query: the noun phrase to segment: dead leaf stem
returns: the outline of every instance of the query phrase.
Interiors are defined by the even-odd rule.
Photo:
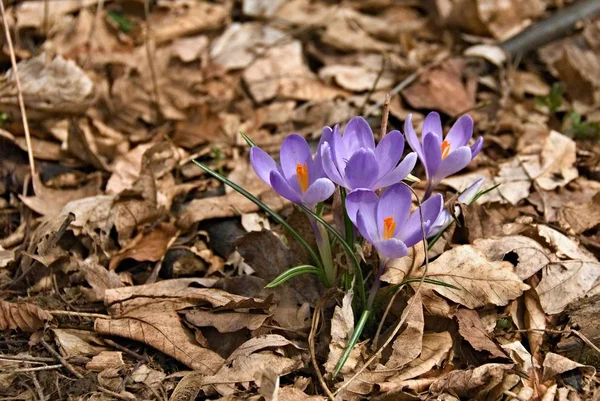
[[[51,353],[61,364],[75,376],[79,379],[83,379],[83,375],[80,373],[64,358],[55,350],[43,339],[41,339],[41,343],[47,351]]]
[[[6,38],[9,48],[10,58],[16,84],[18,100],[22,118],[30,167],[31,177],[35,177],[35,163],[33,155],[31,136],[30,133],[21,84],[18,72],[18,69],[15,52],[12,40],[10,33],[5,11],[4,2],[0,2],[0,10]]]
[[[51,314],[57,316],[71,316],[86,317],[90,318],[107,319],[111,319],[111,317],[107,315],[94,313],[83,312],[73,311],[54,310],[50,311],[47,311]]]

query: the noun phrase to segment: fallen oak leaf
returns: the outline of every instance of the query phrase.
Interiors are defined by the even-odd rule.
[[[26,332],[32,333],[44,326],[45,322],[50,321],[54,318],[50,313],[35,305],[28,303],[13,303],[0,300],[0,331],[13,330],[20,330]]]
[[[456,311],[455,316],[458,322],[460,335],[475,349],[479,351],[487,351],[492,357],[499,358],[506,358],[505,354],[497,344],[488,336],[477,312],[473,310],[461,308]]]
[[[423,283],[424,288],[430,288],[439,294],[455,302],[472,309],[491,304],[500,306],[507,305],[509,301],[518,297],[530,287],[521,280],[513,271],[512,265],[508,262],[500,261],[490,261],[479,251],[471,245],[462,245],[454,248],[444,253],[437,259],[429,264],[427,278],[435,279],[454,286],[454,288]]]

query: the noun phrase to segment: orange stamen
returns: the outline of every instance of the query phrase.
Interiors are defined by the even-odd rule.
[[[303,194],[307,191],[309,184],[308,166],[306,163],[304,164],[297,163],[296,167],[297,179],[301,190]]]
[[[449,155],[450,151],[450,144],[448,141],[444,140],[441,145],[442,156],[442,160],[443,160]]]
[[[396,227],[396,223],[393,217],[390,216],[383,219],[384,223],[384,231],[383,236],[384,240],[387,240],[393,237],[394,232]]]

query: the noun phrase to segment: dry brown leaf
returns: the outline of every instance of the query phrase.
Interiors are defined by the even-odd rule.
[[[573,229],[576,234],[580,234],[595,227],[600,224],[600,191],[593,198],[584,204],[573,202],[572,201],[561,205],[562,207],[560,214],[567,223],[571,229]]]
[[[106,350],[100,337],[96,334],[90,331],[73,329],[52,329],[56,344],[62,356],[67,358],[72,357],[87,357],[96,355]]]
[[[145,364],[141,364],[131,375],[132,380],[137,383],[142,383],[146,385],[150,388],[155,388],[159,387],[165,378],[166,374],[157,370],[150,368]]]
[[[478,395],[486,392],[490,390],[502,381],[506,370],[511,368],[513,364],[486,364],[473,369],[454,371],[438,379],[431,384],[430,391],[434,393],[442,393],[446,392],[470,399],[475,399]]]
[[[331,340],[329,344],[329,354],[326,362],[324,366],[326,371],[329,373],[333,372],[340,358],[344,352],[348,342],[354,330],[354,314],[352,308],[353,291],[348,291],[344,297],[342,302],[342,306],[336,306],[331,321]],[[354,371],[361,360],[361,353],[362,347],[357,344],[352,350],[345,364],[339,373],[344,374]]]
[[[15,330],[19,330],[32,333],[44,326],[45,322],[50,321],[54,318],[52,315],[43,309],[35,305],[28,303],[13,303],[0,300],[0,331]]]
[[[323,68],[319,71],[319,76],[326,82],[334,81],[338,85],[343,88],[355,92],[362,92],[372,89],[376,81],[377,83],[376,90],[382,90],[391,87],[394,82],[393,77],[391,73],[386,73],[380,74],[380,67],[378,70],[370,69],[364,66],[336,65],[330,65]]]
[[[255,101],[260,103],[274,98],[291,99],[310,101],[319,101],[332,99],[344,95],[344,91],[329,87],[320,82],[317,78],[304,63],[303,58],[301,41],[293,41],[286,44],[270,48],[265,55],[246,68],[243,74],[243,79]]]
[[[453,343],[452,338],[449,332],[442,332],[438,333],[425,333],[422,340],[422,351],[420,356],[411,362],[401,370],[399,374],[389,379],[385,382],[380,384],[380,391],[385,392],[392,391],[402,387],[404,382],[408,380],[422,375],[428,372],[433,368],[440,365],[447,357],[452,347]]]
[[[218,313],[202,310],[192,310],[194,311],[187,312],[185,316],[188,322],[198,327],[214,327],[221,333],[231,333],[245,328],[251,330],[255,330],[261,327],[265,321],[271,315],[265,314],[244,313],[232,312]]]
[[[465,67],[465,62],[461,59],[451,59],[437,67],[430,69],[419,75],[419,79],[402,92],[402,93],[407,102],[415,108],[422,109],[439,110],[451,116],[455,116],[474,107],[475,103],[472,90],[465,86],[462,75]]]
[[[460,308],[455,312],[455,316],[458,322],[460,335],[475,349],[479,351],[487,351],[492,357],[499,358],[506,358],[505,354],[501,349],[488,335],[483,325],[477,312],[469,309]]]
[[[392,369],[398,369],[417,358],[422,350],[422,342],[424,326],[423,306],[420,294],[415,294],[412,301],[408,301],[408,305],[412,305],[411,309],[403,312],[401,319],[405,319],[405,328],[395,339],[392,345],[392,354],[386,363],[386,367]]]
[[[116,255],[110,261],[109,269],[115,271],[120,262],[126,259],[133,259],[140,262],[147,261],[156,262],[162,258],[177,232],[177,228],[172,223],[159,223],[153,230],[146,234],[140,234],[135,238]]]
[[[535,290],[531,289],[525,292],[524,300],[525,306],[525,314],[524,318],[525,322],[525,328],[529,330],[527,336],[532,355],[537,356],[538,353],[543,343],[544,332],[542,331],[546,329],[546,316],[541,306],[539,298]]]
[[[91,361],[86,364],[86,369],[87,369],[93,372],[100,372],[106,369],[111,368],[120,368],[125,366],[123,358],[122,352],[118,351],[102,351],[97,355],[93,357]]]
[[[455,302],[472,309],[490,304],[499,305],[506,305],[511,300],[516,298],[529,288],[513,271],[512,265],[508,262],[496,261],[489,261],[480,251],[469,245],[462,245],[454,248],[444,253],[437,259],[429,264],[428,277],[451,284],[458,289],[427,284],[422,285],[430,288],[441,295]]]
[[[43,53],[30,59],[21,61],[18,66],[23,95],[28,112],[27,116],[30,120],[50,117],[54,118],[58,115],[65,115],[81,114],[95,102],[94,84],[84,71],[71,60],[66,60],[60,55],[49,61],[47,54]],[[5,112],[14,114],[16,120],[20,117],[18,106],[16,87],[13,81],[13,73],[10,69],[3,78],[5,84],[0,92],[0,104]]]
[[[546,240],[548,246],[556,252],[556,258],[544,269],[542,279],[535,289],[539,297],[542,308],[548,314],[560,313],[569,303],[583,296],[593,287],[594,283],[600,276],[600,263],[593,255],[580,248],[577,243],[550,227],[540,225],[535,227],[540,235]]]
[[[189,3],[177,12],[170,12],[164,17],[156,13],[150,14],[150,25],[152,28],[152,38],[159,44],[181,37],[196,34],[205,31],[217,29],[223,25],[228,15],[228,9],[221,5],[201,2],[199,3]]]
[[[269,334],[255,337],[250,339],[236,349],[227,359],[228,363],[239,357],[248,356],[259,351],[271,348],[276,349],[290,346],[297,349],[301,348],[293,342],[278,334]]]
[[[567,372],[574,369],[580,368],[585,376],[592,377],[596,374],[596,369],[591,366],[587,366],[573,361],[560,355],[550,352],[546,354],[543,364],[543,373],[542,380],[544,381],[550,379],[559,374]]]
[[[523,280],[528,278],[546,266],[550,262],[550,258],[540,244],[533,239],[523,236],[507,236],[507,237],[484,239],[478,239],[474,241],[473,247],[483,253],[489,261],[513,260],[516,262],[515,273]]]
[[[123,287],[124,285],[119,275],[112,270],[107,269],[98,262],[98,258],[95,254],[82,261],[77,261],[78,266],[80,271],[89,285],[90,285],[92,289],[82,288],[81,289],[87,297],[90,302],[104,301],[105,291],[109,289]]]
[[[105,304],[109,307],[110,319],[96,319],[95,329],[98,333],[106,335],[117,335],[146,343],[177,359],[187,365],[208,375],[216,373],[223,363],[223,359],[214,352],[198,345],[191,334],[183,325],[178,314],[179,310],[194,306],[206,306],[225,309],[236,308],[258,308],[267,306],[263,301],[234,295],[218,289],[192,287],[193,284],[202,286],[204,282],[212,283],[212,280],[194,279],[178,279],[158,282],[154,284],[106,290]]]
[[[51,218],[59,215],[64,206],[72,201],[95,196],[100,194],[100,189],[102,182],[102,176],[98,173],[92,173],[89,177],[89,181],[81,187],[74,189],[67,189],[63,190],[55,189],[45,186],[37,175],[33,177],[33,185],[36,196],[28,197],[20,196],[20,198],[26,205],[37,213]]]
[[[513,361],[514,363],[518,365],[522,372],[529,374],[534,366],[536,369],[539,368],[538,362],[534,360],[532,356],[529,352],[523,345],[521,341],[513,341],[513,342],[506,344],[501,345],[502,348],[506,353]]]

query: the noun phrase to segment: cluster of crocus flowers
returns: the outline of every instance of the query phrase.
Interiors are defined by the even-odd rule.
[[[348,191],[345,203],[348,216],[363,238],[374,246],[382,260],[402,257],[408,254],[408,249],[427,237],[432,236],[449,223],[450,215],[443,208],[443,197],[438,194],[432,195],[432,191],[444,178],[465,168],[482,149],[482,137],[469,146],[473,131],[473,120],[468,116],[460,116],[444,138],[440,115],[432,111],[424,120],[421,140],[417,137],[410,114],[405,121],[404,135],[396,129],[386,134],[376,146],[372,129],[363,117],[355,117],[347,123],[343,136],[339,127],[325,127],[314,158],[305,139],[297,134],[290,135],[283,141],[280,152],[280,164],[276,163],[267,153],[257,147],[253,147],[250,155],[251,163],[258,176],[284,198],[312,209],[319,203],[327,199],[335,192],[335,183]],[[418,158],[422,161],[427,177],[427,187],[421,207],[410,213],[412,202],[411,191],[402,181],[410,174]],[[405,137],[413,152],[402,158],[405,145]],[[319,245],[320,234],[315,230]]]

